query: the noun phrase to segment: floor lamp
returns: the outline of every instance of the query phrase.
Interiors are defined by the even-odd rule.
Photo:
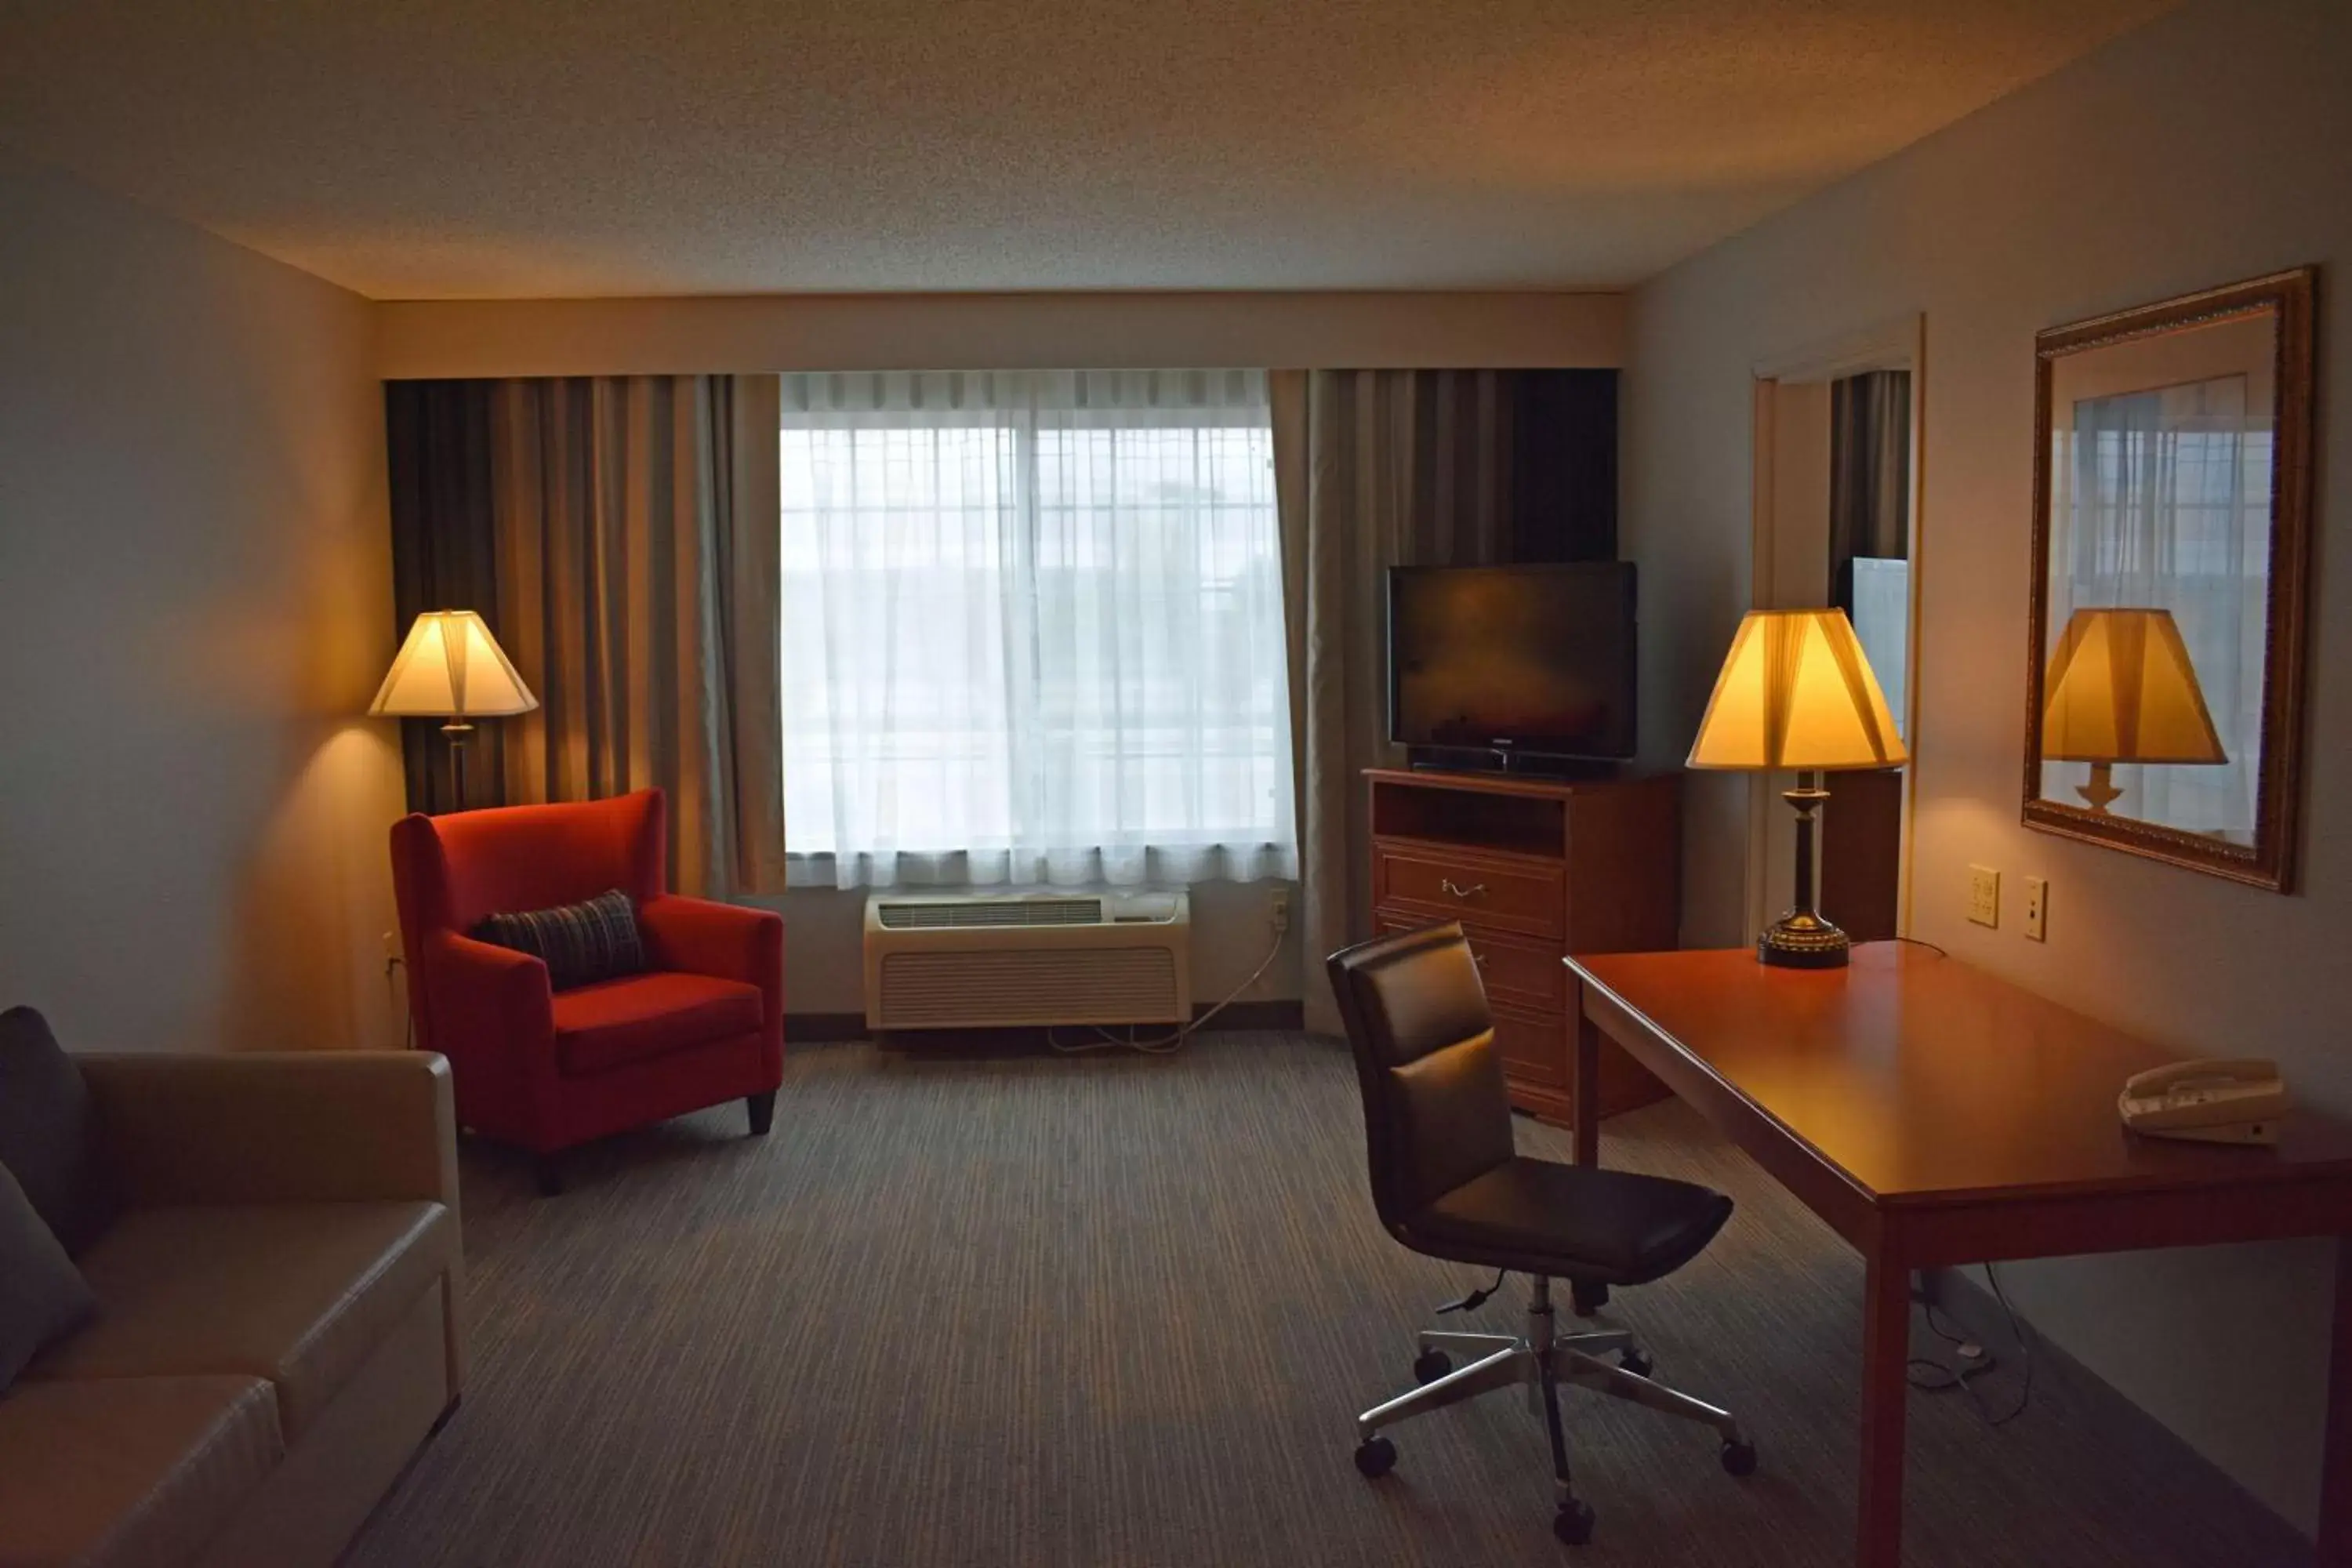
[[[1848,963],[1849,938],[1815,909],[1816,830],[1818,810],[1830,796],[1820,782],[1822,771],[1874,769],[1903,764],[1909,759],[1885,700],[1844,611],[1833,609],[1750,612],[1741,620],[1686,763],[1693,768],[1796,773],[1795,787],[1783,793],[1798,817],[1793,907],[1759,934],[1757,957],[1765,964],[1800,968],[1835,968]]]
[[[506,716],[530,711],[540,705],[478,616],[470,610],[428,612],[418,616],[369,710],[371,716],[439,717],[450,753],[452,809],[465,809],[464,747],[475,718]]]

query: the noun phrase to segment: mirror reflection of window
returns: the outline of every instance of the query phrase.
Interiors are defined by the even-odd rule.
[[[2212,720],[2222,761],[2135,763],[2127,742],[2113,763],[2049,760],[2043,763],[2043,795],[2064,800],[2112,780],[2116,813],[2178,829],[2251,845],[2255,826],[2270,555],[2272,417],[2265,388],[2250,388],[2246,375],[2231,375],[2077,399],[2052,429],[2052,555],[2049,657],[2080,609],[2167,611],[2193,671],[2196,693]]]
[[[1832,603],[1847,612],[1872,670],[1877,677],[1899,731],[1907,724],[1907,658],[1909,648],[1910,372],[1875,371],[1838,380],[1832,384],[1831,577]]]

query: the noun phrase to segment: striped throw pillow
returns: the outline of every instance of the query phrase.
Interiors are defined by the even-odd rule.
[[[585,901],[531,911],[489,915],[472,933],[478,940],[541,958],[548,966],[551,989],[561,990],[639,973],[646,966],[633,905],[627,895],[617,889]]]

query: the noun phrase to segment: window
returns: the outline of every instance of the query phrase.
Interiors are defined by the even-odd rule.
[[[785,805],[790,880],[801,886],[1186,880],[1296,875],[1286,664],[1269,416],[1260,372],[812,374],[783,377],[781,443]]]

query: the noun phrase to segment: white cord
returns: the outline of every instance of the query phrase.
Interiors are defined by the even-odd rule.
[[[413,1007],[404,986],[397,985],[394,981],[395,973],[406,966],[404,956],[394,954],[387,957],[384,970],[389,1001],[401,1007],[404,1021],[402,1049],[413,1049],[415,1045]]]
[[[1287,925],[1275,930],[1274,942],[1263,961],[1232,993],[1195,1018],[1168,1035],[1150,1040],[1134,1039],[1131,1027],[1126,1037],[1115,1035],[1098,1026],[1092,1026],[1099,1039],[1071,1044],[1060,1043],[1052,1026],[1047,1028],[1047,1043],[1053,1050],[1067,1056],[1117,1048],[1145,1054],[1168,1055],[1181,1050],[1185,1040],[1240,997],[1265,974],[1281,951],[1287,933]]]

